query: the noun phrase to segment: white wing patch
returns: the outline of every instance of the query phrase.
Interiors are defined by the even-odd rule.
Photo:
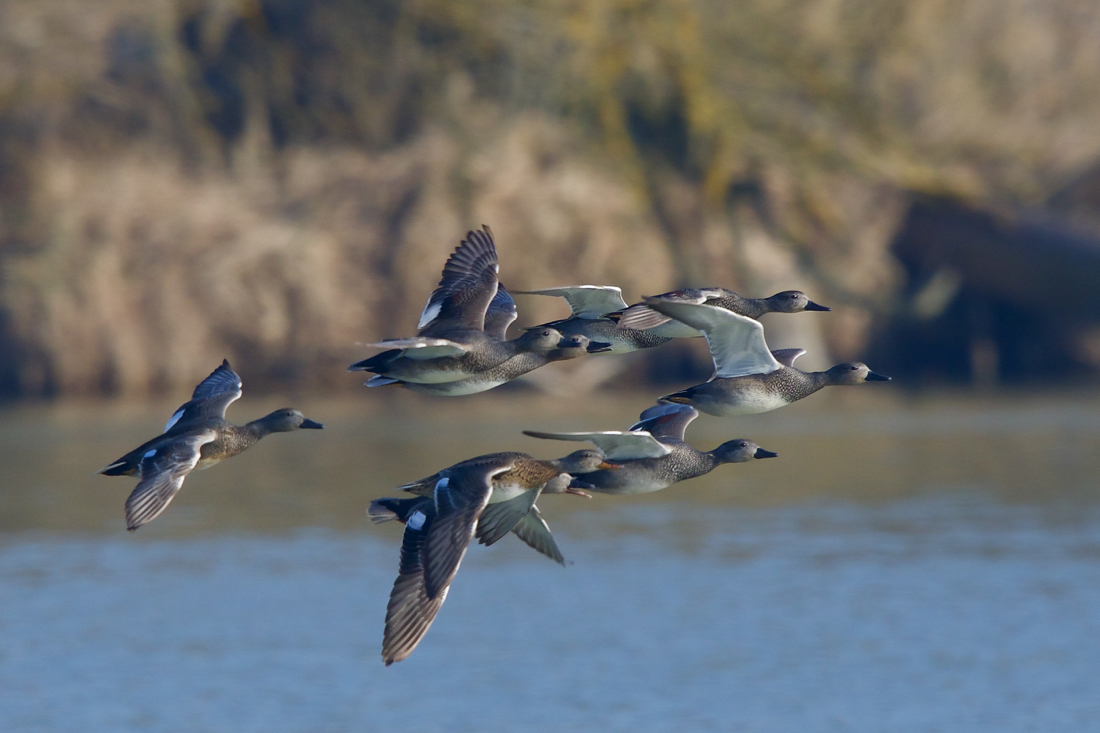
[[[410,528],[414,530],[420,530],[423,526],[426,520],[426,515],[420,511],[414,511],[409,517],[406,524]]]
[[[442,304],[440,302],[432,303],[430,298],[423,311],[418,324],[418,329],[422,329],[432,322],[440,313]]]
[[[185,408],[180,408],[177,412],[172,415],[169,420],[166,424],[163,432],[167,432],[178,422],[185,412]],[[241,385],[238,383],[237,389],[239,390]]]
[[[143,459],[146,458],[152,457],[156,455],[157,451],[156,449],[152,449],[148,451],[143,455]]]

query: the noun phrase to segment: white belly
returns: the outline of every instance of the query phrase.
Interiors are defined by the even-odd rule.
[[[731,401],[712,399],[710,395],[697,395],[693,401],[696,407],[702,411],[712,415],[721,416],[737,416],[762,413],[778,409],[785,406],[789,403],[779,395],[763,391],[747,391],[735,395]]]

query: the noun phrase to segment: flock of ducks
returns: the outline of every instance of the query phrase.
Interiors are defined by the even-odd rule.
[[[829,311],[795,290],[760,299],[746,298],[722,288],[677,290],[627,306],[618,287],[583,285],[522,292],[564,298],[572,311],[568,318],[530,328],[513,340],[505,334],[517,315],[515,300],[499,282],[497,254],[491,230],[486,226],[470,233],[449,258],[419,320],[417,335],[367,344],[385,351],[350,366],[348,370],[372,372],[367,387],[397,385],[430,395],[461,396],[489,390],[547,364],[602,352],[623,353],[654,347],[675,338],[705,336],[716,372],[709,381],[661,397],[626,431],[550,433],[524,430],[531,437],[593,444],[559,459],[542,460],[514,451],[474,457],[399,487],[412,496],[372,500],[368,512],[372,522],[399,521],[405,525],[399,567],[386,612],[382,657],[387,666],[408,656],[427,632],[473,539],[488,546],[510,533],[558,563],[566,562],[535,502],[543,494],[634,494],[655,491],[710,472],[720,465],[777,456],[746,439],[729,440],[711,451],[700,451],[684,441],[685,429],[702,412],[720,416],[753,414],[777,409],[828,386],[890,380],[860,363],[843,363],[823,372],[803,372],[793,365],[803,349],[768,350],[758,317],[771,312]],[[156,518],[167,507],[189,473],[240,453],[270,433],[324,427],[289,407],[239,427],[225,420],[225,409],[243,394],[241,379],[225,360],[172,416],[161,434],[100,470],[102,474],[138,476],[139,482],[126,501],[127,530],[132,531]]]

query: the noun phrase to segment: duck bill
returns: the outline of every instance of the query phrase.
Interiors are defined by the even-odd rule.
[[[805,306],[804,310],[811,311],[831,311],[830,307],[821,305],[816,303],[812,301],[808,301],[807,305]]]
[[[307,418],[303,420],[302,424],[299,427],[302,429],[322,429],[325,427],[321,423],[311,420]]]
[[[598,465],[598,469],[611,470],[617,470],[623,468],[622,464],[611,462],[605,460]]]
[[[777,457],[778,453],[766,450],[762,448],[758,448],[753,457],[756,459],[770,458]]]
[[[613,345],[609,342],[590,342],[587,348],[587,353],[602,353],[611,351]]]
[[[866,381],[892,381],[891,377],[883,375],[873,372],[869,372],[865,378]]]

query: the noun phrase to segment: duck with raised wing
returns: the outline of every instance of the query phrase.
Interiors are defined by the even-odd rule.
[[[601,451],[592,449],[581,449],[562,458],[546,461],[563,472],[542,487],[541,494],[559,494],[566,493],[591,498],[583,489],[592,487],[586,483],[573,479],[572,474],[586,473],[602,469],[615,470],[620,466],[607,460]],[[529,509],[519,517],[511,531],[532,548],[563,565],[565,561],[536,505],[532,503]],[[495,527],[500,522],[510,523],[527,504],[523,496],[511,500],[489,505],[479,519],[478,541],[487,545],[485,538],[503,536]],[[371,502],[368,513],[372,522],[378,523],[399,519],[417,499],[380,498]],[[442,472],[400,488],[426,497],[443,476]]]
[[[242,380],[225,361],[196,387],[190,400],[176,410],[166,425],[164,433],[140,446],[99,471],[106,476],[137,475],[141,480],[126,501],[127,530],[133,531],[157,517],[172,500],[192,470],[206,468],[246,450],[268,434],[303,429],[322,429],[323,425],[307,418],[296,409],[284,408],[242,426],[225,421],[225,410],[242,395]]]
[[[608,352],[625,353],[657,346],[675,338],[700,337],[702,332],[649,309],[644,303],[627,306],[618,287],[610,286],[578,285],[516,292],[520,293],[562,297],[570,306],[571,314],[568,318],[543,324],[549,327],[556,328],[566,335],[584,335],[593,340],[611,343]],[[767,298],[744,298],[729,290],[720,288],[678,290],[653,297],[676,302],[706,302],[754,318],[769,312],[794,313],[808,310],[827,311],[831,309],[814,303],[802,291],[785,291]]]
[[[592,492],[621,495],[647,493],[663,489],[676,483],[707,474],[720,465],[773,457],[778,454],[760,447],[751,440],[741,439],[727,441],[711,451],[699,451],[684,441],[685,428],[699,414],[690,406],[675,404],[661,404],[645,410],[638,421],[627,431],[611,431],[556,433],[524,430],[525,434],[536,438],[590,442],[597,446],[609,460],[620,465],[615,471],[602,470],[573,474],[576,481],[587,483]]]
[[[796,358],[806,352],[801,349],[768,350],[760,322],[720,307],[702,304],[652,299],[646,302],[652,309],[705,333],[716,372],[709,381],[662,397],[660,401],[687,404],[711,415],[730,416],[760,413],[774,410],[806,397],[827,386],[861,384],[868,381],[891,381],[888,377],[873,372],[864,363],[854,362],[840,364],[821,372],[804,372],[792,366]]]
[[[493,544],[529,515],[539,494],[549,485],[552,491],[576,493],[570,486],[573,478],[561,468],[562,462],[537,460],[524,453],[508,452],[484,455],[458,463],[431,476],[399,487],[425,498],[413,501],[389,500],[372,502],[372,515],[380,521],[395,518],[405,522],[400,568],[388,604],[383,642],[383,660],[387,666],[408,656],[424,636],[439,610],[471,540],[477,537],[482,544]],[[547,530],[540,541],[550,543],[558,559],[560,555]],[[590,459],[578,460],[579,464],[593,465]]]
[[[471,231],[447,261],[440,282],[429,298],[418,325],[417,337],[383,340],[365,346],[388,349],[375,356],[351,365],[348,371],[371,371],[384,379],[371,386],[388,383],[386,379],[431,384],[455,381],[485,372],[515,356],[534,344],[528,340],[505,341],[504,333],[515,316],[514,303],[506,290],[499,289],[497,253],[491,230],[485,225],[481,230]]]

